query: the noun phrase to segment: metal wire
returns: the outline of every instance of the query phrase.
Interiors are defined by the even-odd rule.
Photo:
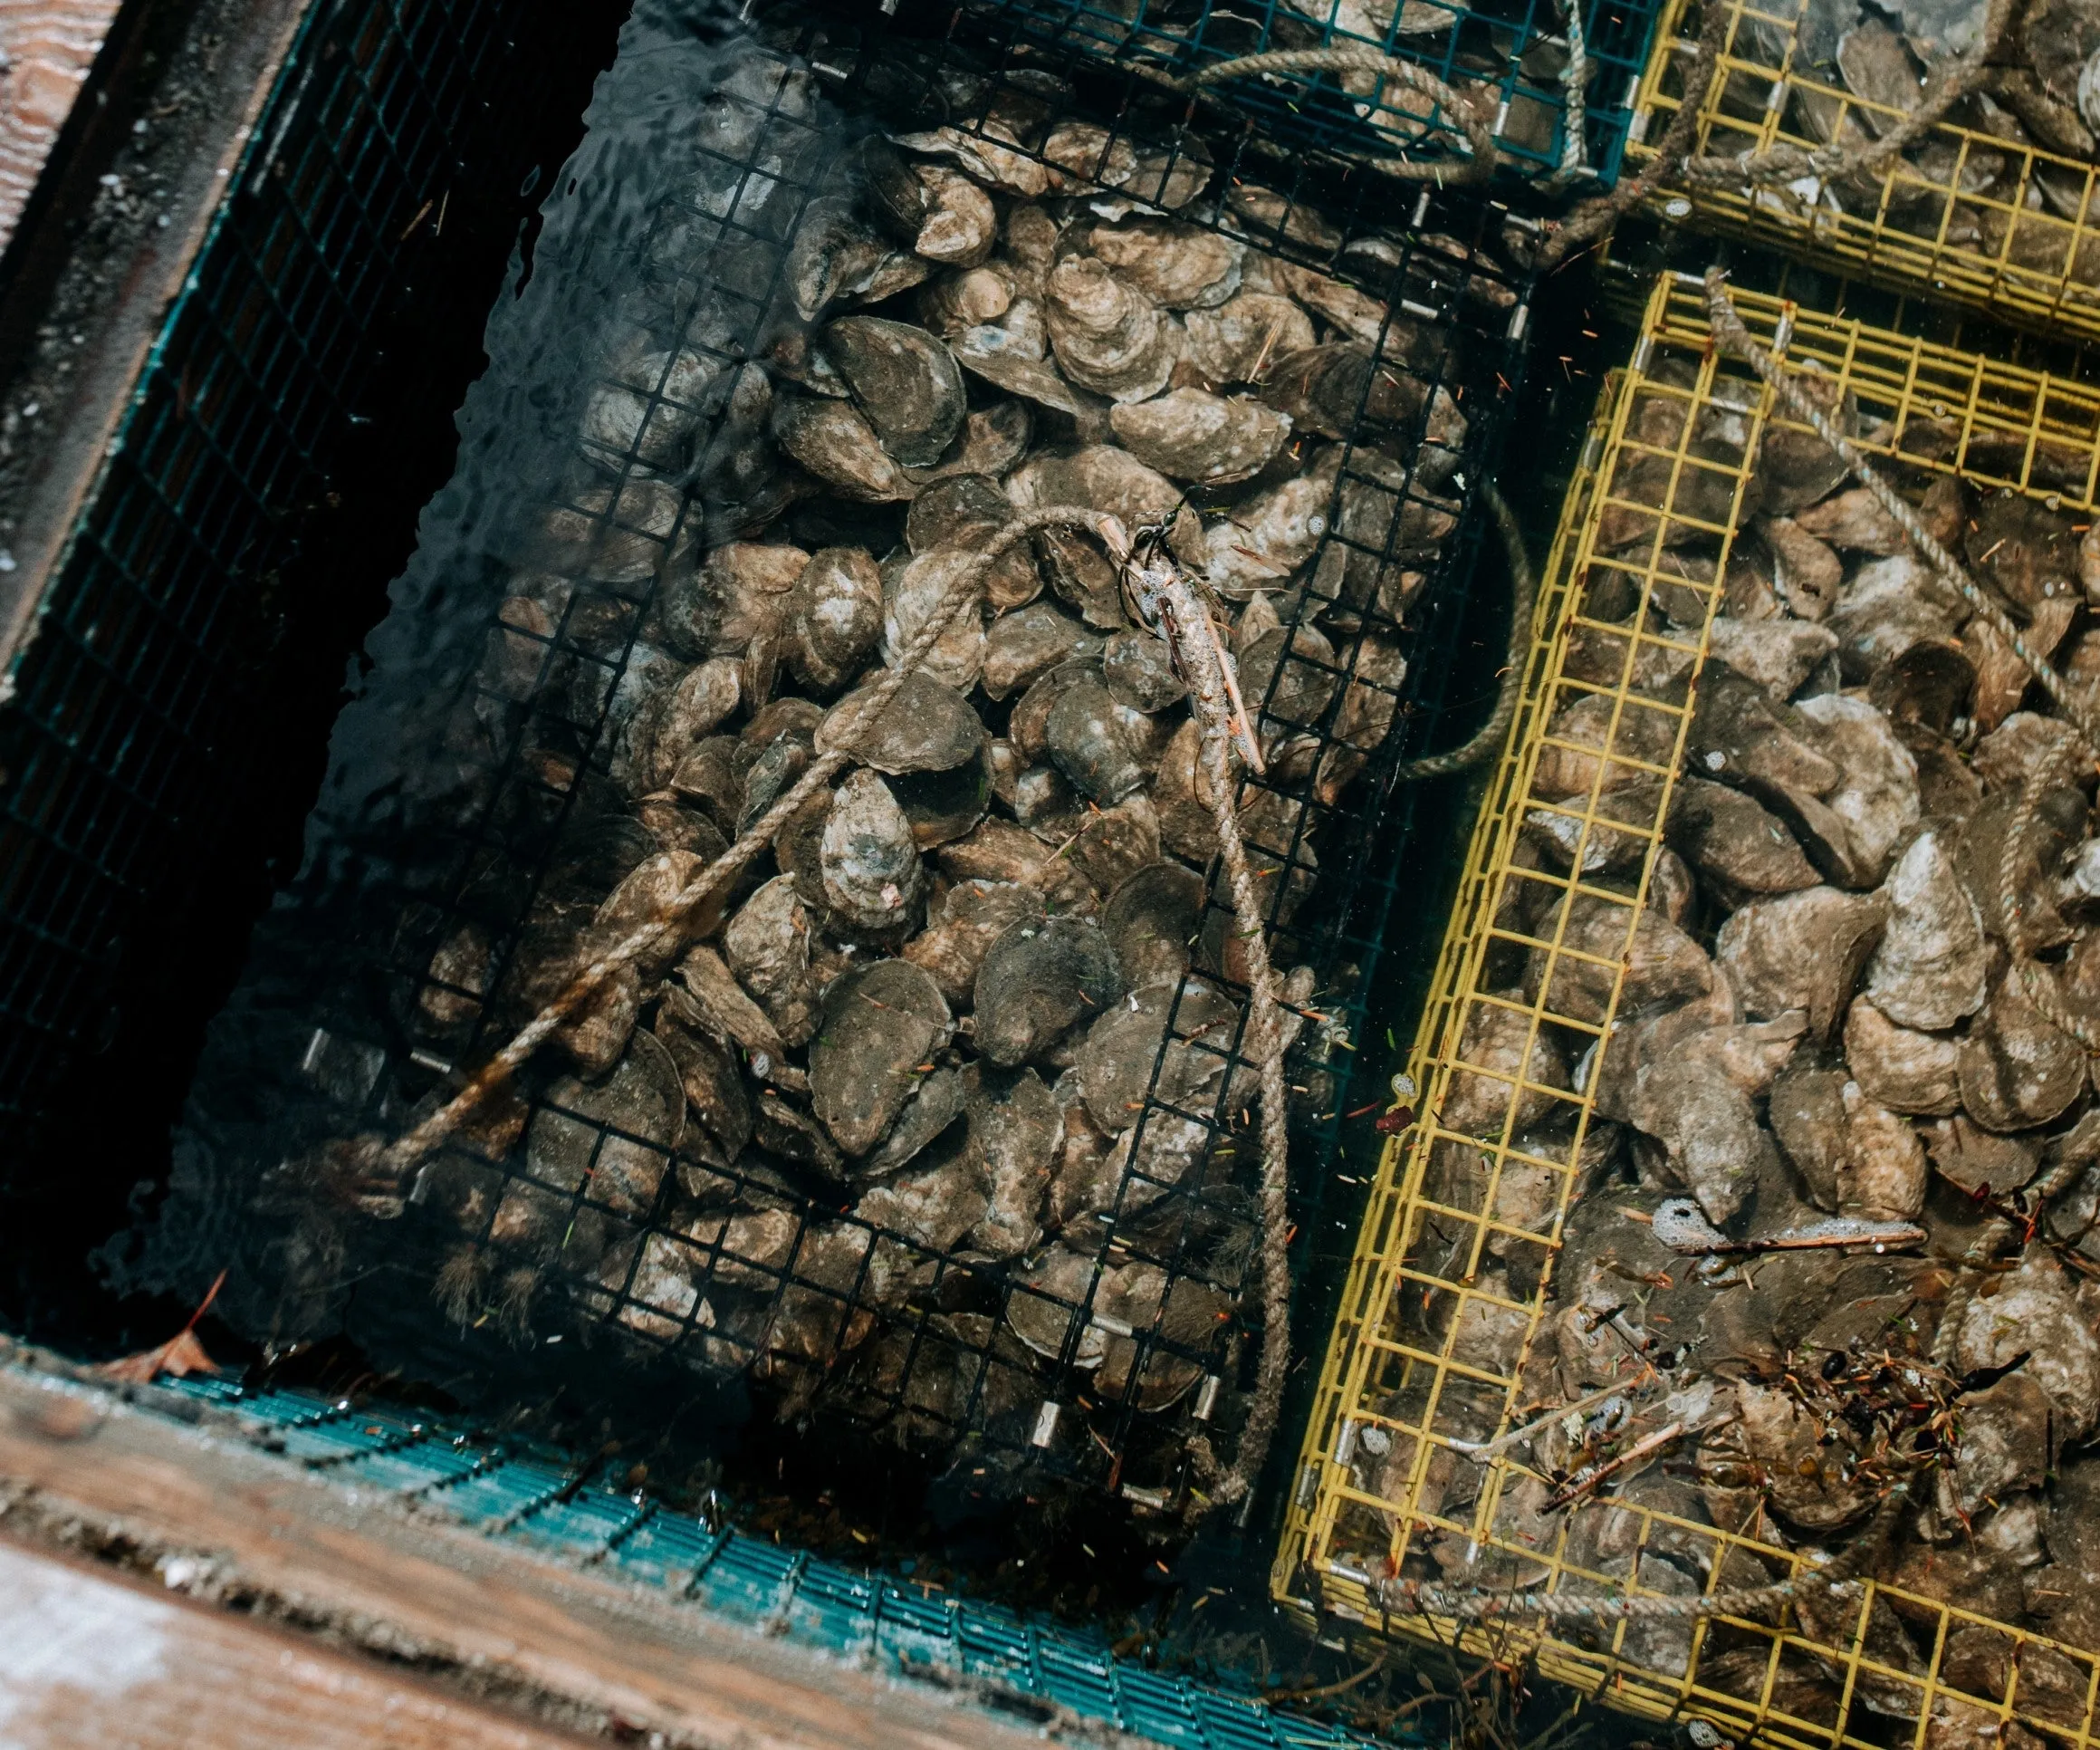
[[[1424,339],[1425,375],[1468,418],[1463,452],[1395,467],[1396,433],[1360,414],[1344,442],[1324,542],[1330,558],[1285,618],[1291,653],[1248,710],[1299,737],[1302,761],[1239,787],[1248,850],[1277,966],[1309,969],[1285,1093],[1298,1112],[1286,1218],[1263,1221],[1246,1097],[1263,1054],[1252,1005],[1228,1033],[1184,1041],[1192,986],[1178,992],[1112,1197],[1073,1241],[1095,1267],[1076,1289],[1035,1290],[961,1245],[944,1250],[854,1215],[753,1158],[723,1161],[666,1152],[580,1111],[527,1073],[403,1179],[337,1154],[315,1176],[358,1213],[296,1215],[300,1255],[329,1260],[314,1316],[352,1318],[413,1286],[425,1322],[389,1311],[384,1328],[427,1366],[463,1351],[512,1368],[577,1350],[510,1350],[499,1336],[586,1335],[610,1372],[669,1357],[708,1373],[750,1373],[772,1399],[928,1450],[973,1435],[988,1456],[1120,1492],[1144,1510],[1176,1513],[1220,1477],[1191,1467],[1212,1439],[1229,1460],[1242,1447],[1266,1331],[1255,1268],[1263,1229],[1285,1236],[1322,1197],[1356,1022],[1399,872],[1391,856],[1409,804],[1390,774],[1434,728],[1462,607],[1454,589],[1483,530],[1451,484],[1491,474],[1506,381],[1516,381],[1519,289],[1484,245],[1493,217],[1425,189],[1416,234],[1393,232],[1389,189],[1301,168],[1283,177],[1237,142],[1192,130],[1186,98],[1131,76],[1104,102],[1099,186],[1130,199],[1198,165],[1211,192],[1176,216],[1384,300]],[[530,628],[492,614],[489,660],[424,732],[456,755],[457,790],[360,852],[350,891],[271,918],[253,980],[218,1034],[199,1085],[253,1088],[258,1072],[279,1082],[307,1135],[410,1134],[544,1005],[510,998],[530,921],[610,782],[607,707],[635,654],[665,553],[715,541],[695,497],[675,525],[636,518],[623,495],[657,473],[640,453],[594,453],[555,488],[553,516],[577,533],[562,553],[561,612]],[[772,74],[741,76],[733,124],[709,136],[699,193],[663,197],[636,249],[653,322],[730,372],[757,349],[801,214],[828,187],[827,138],[803,105],[801,62],[769,50]],[[940,43],[828,28],[816,78],[840,109],[1001,143],[1002,101],[1039,87],[1044,54],[989,42],[965,20]],[[1136,1352],[1127,1389],[1097,1390],[1078,1356],[1104,1332],[1103,1280],[1133,1262],[1241,1309],[1202,1332],[1115,1331]],[[254,1197],[285,1156],[283,1130],[211,1112],[198,1126],[226,1170],[214,1194]],[[1222,971],[1234,902],[1213,870],[1197,940],[1204,980],[1241,996]],[[556,1121],[589,1157],[576,1174],[540,1173],[511,1138]],[[608,1200],[602,1162],[647,1158],[661,1174],[653,1201],[628,1209]],[[1406,584],[1405,620],[1370,595],[1368,580],[1400,576],[1431,517],[1443,557]],[[690,1207],[762,1213],[767,1228],[702,1244],[673,1219]],[[265,1319],[285,1288],[274,1264],[236,1271],[228,1295]],[[1203,1168],[1177,1180],[1148,1166],[1154,1133],[1196,1138]],[[1006,1314],[1031,1305],[1065,1332],[1059,1357],[1023,1349]],[[1170,1043],[1216,1074],[1194,1098],[1162,1079]],[[1153,1367],[1200,1381],[1165,1410],[1140,1402]],[[1361,771],[1348,806],[1312,791],[1309,773]],[[486,951],[470,976],[435,957],[464,931]],[[1351,613],[1328,649],[1294,629],[1340,608]],[[1392,726],[1381,749],[1351,742],[1350,712]],[[667,1296],[643,1266],[670,1261],[692,1292]],[[550,1240],[519,1239],[513,1223],[536,1209]],[[1284,696],[1306,684],[1322,697],[1317,716]],[[691,439],[695,457],[718,441],[707,414]],[[433,1281],[465,1333],[428,1310]],[[1134,154],[1155,182],[1115,181]],[[1273,208],[1244,204],[1253,183],[1272,189]],[[345,943],[329,906],[359,919]],[[664,375],[639,399],[669,406]],[[1319,904],[1295,904],[1316,874]]]
[[[1654,1719],[1707,1718],[1724,1734],[1800,1746],[1867,1746],[1900,1708],[1900,1732],[1974,1719],[1985,1732],[2031,1728],[2083,1747],[2095,1742],[2095,1655],[1879,1580],[1882,1549],[1912,1503],[1908,1481],[1890,1490],[1852,1548],[1817,1568],[1775,1543],[1669,1510],[1640,1492],[1585,1498],[1540,1518],[1545,1478],[1520,1456],[1540,1408],[1525,1398],[1529,1338],[1551,1305],[1556,1253],[1575,1197],[1625,978],[1610,943],[1573,944],[1558,917],[1572,894],[1632,909],[1646,895],[1683,755],[1690,700],[1640,676],[1686,671],[1693,698],[1720,592],[1664,562],[1667,525],[1699,531],[1724,575],[1751,463],[1765,430],[1809,428],[1771,387],[1745,372],[1716,334],[1700,281],[1673,274],[1655,288],[1631,365],[1610,382],[1549,563],[1516,719],[1482,815],[1408,1072],[1413,1115],[1383,1159],[1312,1415],[1272,1585],[1280,1601],[1366,1639],[1400,1634],[1522,1660],[1613,1707]],[[1749,335],[1857,401],[1873,465],[2018,491],[2086,515],[2100,495],[2100,389],[1746,292],[1733,299]],[[1957,1633],[2025,1649],[2003,1686],[1981,1694],[1945,1651]],[[1548,1029],[1574,1053],[1595,1042],[1579,1086],[1529,1067]],[[1564,797],[1539,779],[1543,762],[1580,755],[1596,769],[1587,790]],[[1585,847],[1603,842],[1636,879],[1626,892],[1585,880]],[[1866,1629],[1894,1608],[1927,1653],[1910,1665]],[[1542,867],[1527,834],[1548,819],[1569,823],[1562,865]],[[1580,700],[1606,724],[1601,745],[1555,732],[1563,710]],[[1708,415],[1732,433],[1726,452],[1692,447]],[[1506,1197],[1519,1177],[1545,1185],[1549,1213]],[[1507,1333],[1491,1361],[1459,1338],[1485,1329]],[[1644,607],[1667,588],[1673,627],[1653,628]],[[1472,1043],[1491,1020],[1507,1049],[1491,1060]],[[1554,995],[1579,976],[1591,996],[1578,1011]],[[1598,591],[1634,610],[1601,618],[1588,605]],[[1604,786],[1607,762],[1642,782],[1621,792]],[[1450,1575],[1453,1565],[1492,1574],[1469,1587]],[[1610,1527],[1611,1564],[1598,1561],[1598,1525]],[[2009,1227],[1972,1259],[1983,1264],[2010,1238]],[[1447,1157],[1466,1163],[1457,1179],[1432,1168]],[[1530,966],[1520,989],[1509,982],[1514,957]],[[1788,1615],[1759,1620],[1791,1588]]]
[[[1654,161],[1661,154],[1640,139],[1692,111],[1692,167],[1699,170],[1679,199],[1708,226],[1779,246],[1798,259],[1889,288],[1985,311],[2000,320],[2048,336],[2100,337],[2100,170],[2087,163],[1949,120],[1942,110],[1963,90],[1990,77],[1983,48],[1963,58],[1914,111],[1877,105],[1816,75],[1799,47],[1800,16],[1750,0],[1667,0],[1637,96],[1632,161]],[[1703,37],[1718,12],[1723,76],[1708,86],[1676,89],[1673,57],[1697,7]],[[2068,202],[2066,217],[2042,193],[2045,181]],[[1989,15],[1997,29],[2010,10],[2002,1]],[[1812,111],[1821,139],[1800,131]],[[1976,192],[1975,178],[1988,168],[1990,189]],[[1769,101],[1753,107],[1747,94],[1769,90]],[[1862,143],[1849,149],[1829,143],[1857,136]]]

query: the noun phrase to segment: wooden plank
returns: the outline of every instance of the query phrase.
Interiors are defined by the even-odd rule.
[[[440,1688],[101,1569],[0,1543],[0,1741],[29,1750],[60,1750],[122,1745],[142,1750],[216,1750],[265,1745],[286,1750],[578,1750],[587,1740],[447,1694]]]
[[[449,1688],[507,1697],[542,1716],[629,1734],[663,1733],[665,1744],[755,1750],[810,1750],[852,1744],[872,1750],[1040,1750],[1040,1727],[1020,1730],[931,1685],[826,1658],[743,1630],[614,1570],[569,1564],[271,1457],[223,1431],[177,1427],[77,1383],[0,1367],[0,1534],[31,1545],[91,1552],[198,1598],[238,1600],[245,1612],[414,1667]]]
[[[0,572],[0,669],[11,663],[34,630],[35,611],[63,561],[74,526],[95,486],[151,346],[202,248],[221,198],[292,42],[309,0],[200,0],[183,43],[168,59],[194,82],[195,94],[160,131],[171,166],[158,202],[168,223],[143,228],[133,247],[112,255],[96,272],[94,302],[71,317],[81,341],[62,399],[44,408],[34,431],[16,441],[27,454],[19,485],[1,505],[14,524],[7,547],[14,569]],[[62,227],[41,222],[17,240],[15,254],[36,245],[62,262],[70,243]],[[26,292],[18,284],[9,287],[11,312],[20,320],[43,305],[49,285]]]
[[[25,205],[83,86],[119,9],[119,0],[0,0],[0,250],[12,237]]]

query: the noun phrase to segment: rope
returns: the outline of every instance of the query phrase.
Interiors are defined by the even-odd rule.
[[[2066,1005],[2053,976],[2035,959],[2028,944],[2021,907],[2016,896],[2016,877],[2020,855],[2038,817],[2041,800],[2054,774],[2071,762],[2068,748],[2057,748],[2031,762],[2024,775],[2016,807],[2007,825],[1999,867],[1998,900],[2012,963],[2031,1005],[2057,1030],[2073,1039],[2090,1055],[2100,1056],[2100,1033]]]
[[[1609,236],[1622,217],[1676,175],[1691,143],[1715,72],[1729,19],[1729,9],[1715,0],[1707,0],[1701,33],[1678,106],[1652,159],[1638,176],[1621,179],[1610,191],[1576,207],[1539,251],[1536,264],[1539,273],[1550,273],[1573,253]]]
[[[1400,783],[1418,782],[1453,774],[1499,754],[1517,712],[1529,651],[1538,583],[1515,514],[1492,480],[1482,480],[1482,491],[1502,541],[1511,573],[1511,616],[1499,693],[1493,712],[1477,732],[1455,750],[1407,762],[1398,767],[1395,779]]]
[[[2053,668],[2026,642],[2011,618],[1970,578],[1962,567],[1925,526],[1912,505],[1890,486],[1824,410],[1803,391],[1787,370],[1752,339],[1727,293],[1721,268],[1709,269],[1705,282],[1709,319],[1716,341],[1748,361],[1795,417],[1809,426],[1846,464],[1854,475],[1897,524],[1914,547],[1983,620],[1999,634],[2089,745],[2100,750],[2100,725],[2086,697],[2074,691]]]
[[[1231,1505],[1245,1496],[1261,1472],[1280,1419],[1290,1355],[1288,1089],[1284,1071],[1280,1012],[1266,942],[1264,909],[1248,861],[1237,819],[1237,785],[1231,768],[1232,736],[1214,702],[1223,697],[1221,688],[1192,683],[1189,695],[1204,713],[1203,757],[1210,773],[1213,812],[1223,869],[1248,962],[1251,1005],[1248,1035],[1259,1063],[1261,1105],[1263,1337],[1254,1392],[1233,1464],[1213,1493],[1216,1505]],[[1207,643],[1195,660],[1223,663]]]
[[[801,808],[849,763],[858,736],[879,716],[966,603],[973,601],[990,567],[1021,540],[1048,527],[1087,527],[1115,553],[1127,550],[1127,538],[1117,519],[1087,507],[1054,506],[1021,512],[984,541],[969,569],[960,573],[885,675],[839,728],[833,750],[818,757],[802,776],[734,843],[651,918],[590,965],[470,1079],[451,1101],[379,1154],[379,1168],[401,1176],[452,1135],[573,1014],[584,1006],[621,966],[672,940],[714,897],[727,892]]]
[[[1725,1614],[1741,1616],[1769,1609],[1793,1597],[1798,1586],[1790,1581],[1760,1587],[1731,1589],[1692,1597],[1623,1593],[1507,1592],[1490,1590],[1457,1590],[1410,1581],[1389,1581],[1374,1589],[1386,1610],[1400,1609],[1474,1621],[1517,1616],[1535,1616],[1549,1620],[1671,1620]]]
[[[1400,180],[1462,183],[1486,180],[1492,173],[1499,157],[1491,133],[1462,95],[1424,68],[1371,48],[1343,46],[1249,54],[1216,62],[1184,78],[1168,82],[1177,90],[1192,92],[1225,81],[1281,72],[1362,72],[1372,73],[1410,91],[1447,113],[1466,138],[1472,155],[1455,173],[1443,160],[1423,161],[1342,154],[1350,159]]]
[[[1965,54],[1946,67],[1933,90],[1894,127],[1878,138],[1853,149],[1828,145],[1808,152],[1790,144],[1777,144],[1761,151],[1688,159],[1683,168],[1690,179],[1714,182],[1741,182],[1751,185],[1789,182],[1809,176],[1827,183],[1873,172],[1915,143],[1973,89],[2007,34],[2017,0],[1991,0],[1979,42]]]

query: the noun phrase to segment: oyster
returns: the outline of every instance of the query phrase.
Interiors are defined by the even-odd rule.
[[[873,424],[859,410],[843,402],[804,397],[782,399],[775,406],[772,432],[782,449],[816,477],[847,498],[876,502],[910,498],[915,489],[897,461],[884,447]]]
[[[1024,921],[1009,926],[991,945],[978,970],[973,990],[977,1047],[987,1061],[1001,1067],[1018,1067],[1057,1043],[1078,1022],[1104,1012],[1122,993],[1121,980],[1108,937],[1093,920],[1055,916],[1040,927]]]
[[[1141,292],[1115,276],[1102,262],[1075,255],[1057,262],[1045,280],[1045,308],[1049,337],[1060,368],[1073,383],[1118,401],[1146,400],[1165,388],[1181,351],[1181,328]]]
[[[962,372],[948,348],[936,337],[907,324],[868,316],[849,316],[831,322],[823,332],[822,345],[884,448],[900,465],[923,467],[937,463],[960,429],[966,405]]]
[[[991,478],[979,475],[954,475],[922,492],[914,502],[906,522],[906,539],[916,555],[947,550],[970,550],[1013,519],[1013,504]],[[984,581],[987,599],[993,611],[1003,613],[1035,600],[1043,584],[1030,545],[1021,544],[1008,551],[993,566]]]
[[[1291,428],[1289,418],[1246,398],[1223,399],[1198,389],[1182,388],[1150,400],[1119,404],[1109,409],[1109,423],[1118,439],[1140,460],[1172,477],[1211,486],[1245,480],[1268,466],[1283,447]]]
[[[855,772],[837,792],[822,832],[820,863],[823,896],[840,920],[854,929],[887,934],[910,926],[923,895],[925,874],[911,824],[883,779],[870,769]]]
[[[810,1049],[810,1084],[814,1112],[842,1152],[854,1159],[868,1155],[886,1135],[918,1089],[918,1078],[932,1072],[930,1059],[952,1032],[952,1015],[934,980],[924,969],[901,960],[879,960],[840,977],[824,996],[821,1024]]]
[[[795,582],[785,606],[784,658],[795,680],[822,697],[835,693],[858,674],[875,648],[882,625],[883,596],[880,574],[871,556],[858,548],[829,548],[813,554]]]
[[[1314,347],[1317,339],[1311,321],[1293,300],[1270,293],[1244,291],[1216,308],[1190,310],[1184,319],[1186,361],[1216,389],[1237,384],[1259,384],[1274,361]]]
[[[1175,310],[1214,309],[1228,303],[1239,290],[1246,245],[1216,231],[1174,221],[1139,217],[1111,225],[1096,225],[1087,236],[1090,254],[1160,307]]]
[[[1950,1028],[1984,1005],[1988,967],[1981,921],[1939,832],[1929,830],[1915,837],[1890,873],[1884,890],[1887,923],[1867,969],[1866,992],[1883,1014],[1900,1025],[1929,1031]]]

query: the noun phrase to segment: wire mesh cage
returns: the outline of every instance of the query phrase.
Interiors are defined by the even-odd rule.
[[[1655,290],[1631,365],[1610,381],[1553,553],[1519,718],[1479,827],[1409,1072],[1414,1106],[1384,1158],[1309,1431],[1273,1581],[1278,1598],[1367,1638],[1421,1637],[1536,1666],[1615,1707],[1790,1745],[2091,1742],[2095,1658],[2068,1591],[2085,1500],[2074,1468],[2047,1476],[2047,1548],[2029,1590],[1987,1557],[2038,1497],[1956,1498],[1946,1468],[1990,1411],[1956,1411],[1935,1496],[1894,1482],[1884,1500],[1916,1505],[1843,1585],[1809,1581],[1877,1497],[1817,1518],[1827,1486],[1875,1473],[1838,1459],[1889,1388],[1921,1417],[1994,1377],[1987,1369],[1949,1383],[1923,1348],[1950,1286],[1947,1265],[1869,1260],[1840,1281],[1836,1338],[1820,1320],[1828,1292],[1799,1270],[1757,1287],[1667,1251],[1596,1236],[1645,1233],[1621,1210],[1644,1192],[1616,1174],[1634,1057],[1708,999],[1657,1000],[1653,948],[1714,803],[1711,726],[1728,699],[1749,700],[1733,669],[1753,494],[1773,457],[1822,457],[1756,377],[1714,346],[1699,281],[1673,274]],[[2010,513],[2090,517],[2100,464],[2100,398],[2092,388],[1742,292],[1735,301],[1751,333],[1858,417],[1861,447],[1913,490],[1961,477]],[[1676,1462],[1702,1379],[1741,1407],[1734,1458]],[[1792,1404],[1841,1403],[1843,1428],[1817,1419],[1792,1463],[1775,1461],[1756,1422],[1766,1389]],[[1672,1393],[1583,1468],[1591,1418],[1650,1389]],[[1865,961],[1825,946],[1798,953],[1795,974],[1834,979],[1840,1018]],[[1920,1218],[1961,1235],[1974,1203],[1942,1185]],[[1791,1160],[1806,1159],[1788,1109],[1790,1084],[1774,1084],[1769,1112]],[[1581,1344],[1618,1384],[1583,1397]],[[1910,1542],[1928,1508],[1955,1530],[1937,1544]],[[1845,1034],[1851,1073],[1875,1084],[1853,1018]],[[1831,694],[1824,716],[1865,719],[1864,695]],[[1803,1028],[1796,1014],[1735,1026],[1730,1037]],[[2032,1312],[1999,1333],[2044,1353]],[[1453,1592],[1506,1607],[1454,1620]],[[1673,1115],[1635,1110],[1639,1133],[1669,1132]],[[1693,1055],[1695,1027],[1663,1046],[1664,1058]],[[1961,1312],[1962,1342],[2000,1315]],[[1935,744],[1910,724],[1923,774]],[[1772,1335],[1796,1317],[1817,1340]],[[1731,1168],[1754,1157],[1755,1120]]]
[[[14,1168],[80,1058],[107,1045],[118,1005],[164,974],[169,918],[198,909],[197,887],[247,788],[246,731],[270,674],[285,614],[273,590],[289,573],[310,515],[336,486],[354,429],[393,389],[377,340],[418,310],[417,298],[462,270],[478,226],[509,202],[540,147],[528,121],[571,72],[535,60],[545,14],[535,6],[423,1],[393,8],[310,7],[224,188],[205,244],[156,341],[104,466],[0,687],[0,1118]],[[384,403],[405,424],[424,411],[412,396]],[[492,279],[512,238],[502,221]]]
[[[1992,69],[1923,138],[1878,167],[1830,175],[1811,167],[1752,184],[1717,172],[1664,199],[1665,211],[1778,245],[1830,270],[1984,310],[2003,321],[2047,333],[2100,336],[2100,248],[2093,131],[2076,107],[2080,69],[2100,39],[2057,44],[2054,32],[2093,33],[2068,7],[2021,8]],[[1923,62],[1970,50],[1985,13],[1951,9],[1940,23],[1895,29],[1872,14],[1853,24],[1786,5],[1730,5],[1716,74],[1705,90],[1690,149],[1698,158],[1857,150],[1892,131],[1921,101]],[[1665,7],[1637,98],[1629,155],[1645,161],[1678,108],[1703,16],[1701,0],[1674,0]],[[2072,53],[2067,74],[2056,62]]]
[[[1540,0],[1482,8],[1419,0],[1396,7],[1363,5],[1353,0],[1297,5],[1276,0],[1134,0],[1134,4],[1101,4],[1099,0],[980,0],[973,10],[994,28],[1138,70],[1160,82],[1203,81],[1202,93],[1243,119],[1279,150],[1309,149],[1357,160],[1405,154],[1463,162],[1467,120],[1485,125],[1504,171],[1523,180],[1561,179],[1573,188],[1607,186],[1616,178],[1655,16],[1650,0],[1597,0],[1574,10]],[[1268,70],[1223,76],[1213,71],[1245,57],[1313,50],[1393,56],[1420,66],[1451,87],[1472,112],[1464,118],[1369,66]]]
[[[205,1412],[215,1438],[231,1428],[293,1464],[369,1495],[392,1498],[423,1514],[618,1572],[642,1588],[746,1628],[785,1638],[829,1658],[873,1664],[897,1677],[981,1686],[984,1700],[1007,1708],[1030,1703],[1184,1750],[1351,1750],[1383,1740],[1281,1710],[1232,1680],[1202,1680],[1116,1655],[1106,1638],[1032,1620],[981,1599],[782,1545],[761,1533],[718,1524],[599,1477],[574,1454],[394,1405],[191,1378],[163,1386],[178,1411]]]
[[[501,503],[500,560],[425,544],[432,591],[383,639],[417,657],[338,734],[358,765],[316,820],[306,876],[273,915],[206,1057],[153,1270],[182,1278],[239,1259],[223,1304],[281,1337],[342,1324],[421,1356],[498,1351],[637,1374],[660,1361],[753,1381],[785,1412],[835,1417],[917,1448],[971,1447],[1178,1510],[1242,1413],[1260,1241],[1241,949],[1213,880],[1185,706],[1084,543],[1045,537],[1008,582],[1007,611],[909,697],[911,732],[782,839],[719,921],[566,1031],[516,1086],[408,1179],[372,1178],[353,1139],[401,1132],[522,1024],[636,908],[718,851],[788,784],[938,550],[916,526],[930,509],[980,541],[1031,494],[1092,498],[1136,524],[1193,504],[1269,759],[1239,808],[1291,1003],[1302,1176],[1337,1120],[1364,969],[1395,883],[1394,761],[1432,735],[1476,534],[1468,499],[1492,455],[1527,308],[1499,253],[1505,213],[1423,194],[1401,227],[1371,188],[1359,213],[1232,157],[1146,84],[1023,49],[802,22],[707,43],[668,14],[668,39],[714,58],[705,105],[638,155],[611,147],[630,233],[545,241],[537,267],[555,326],[591,324],[575,380],[523,382],[554,436],[546,453],[502,456],[498,477],[545,483]],[[1108,259],[1194,288],[1160,293],[1183,386],[1152,400],[1074,387],[1028,341],[1027,275],[1067,272],[1098,291]],[[901,464],[866,433],[904,404],[841,390],[838,344],[869,331],[927,350],[915,312],[981,381],[920,460]],[[1180,397],[1255,420],[1257,456],[1236,480],[1206,482],[1135,414]],[[771,606],[829,576],[871,616],[827,683],[821,637],[774,643]],[[902,188],[916,252],[868,216]],[[847,841],[880,864],[858,915]],[[904,320],[820,330],[815,318],[870,306]],[[998,218],[944,271],[942,240]]]

